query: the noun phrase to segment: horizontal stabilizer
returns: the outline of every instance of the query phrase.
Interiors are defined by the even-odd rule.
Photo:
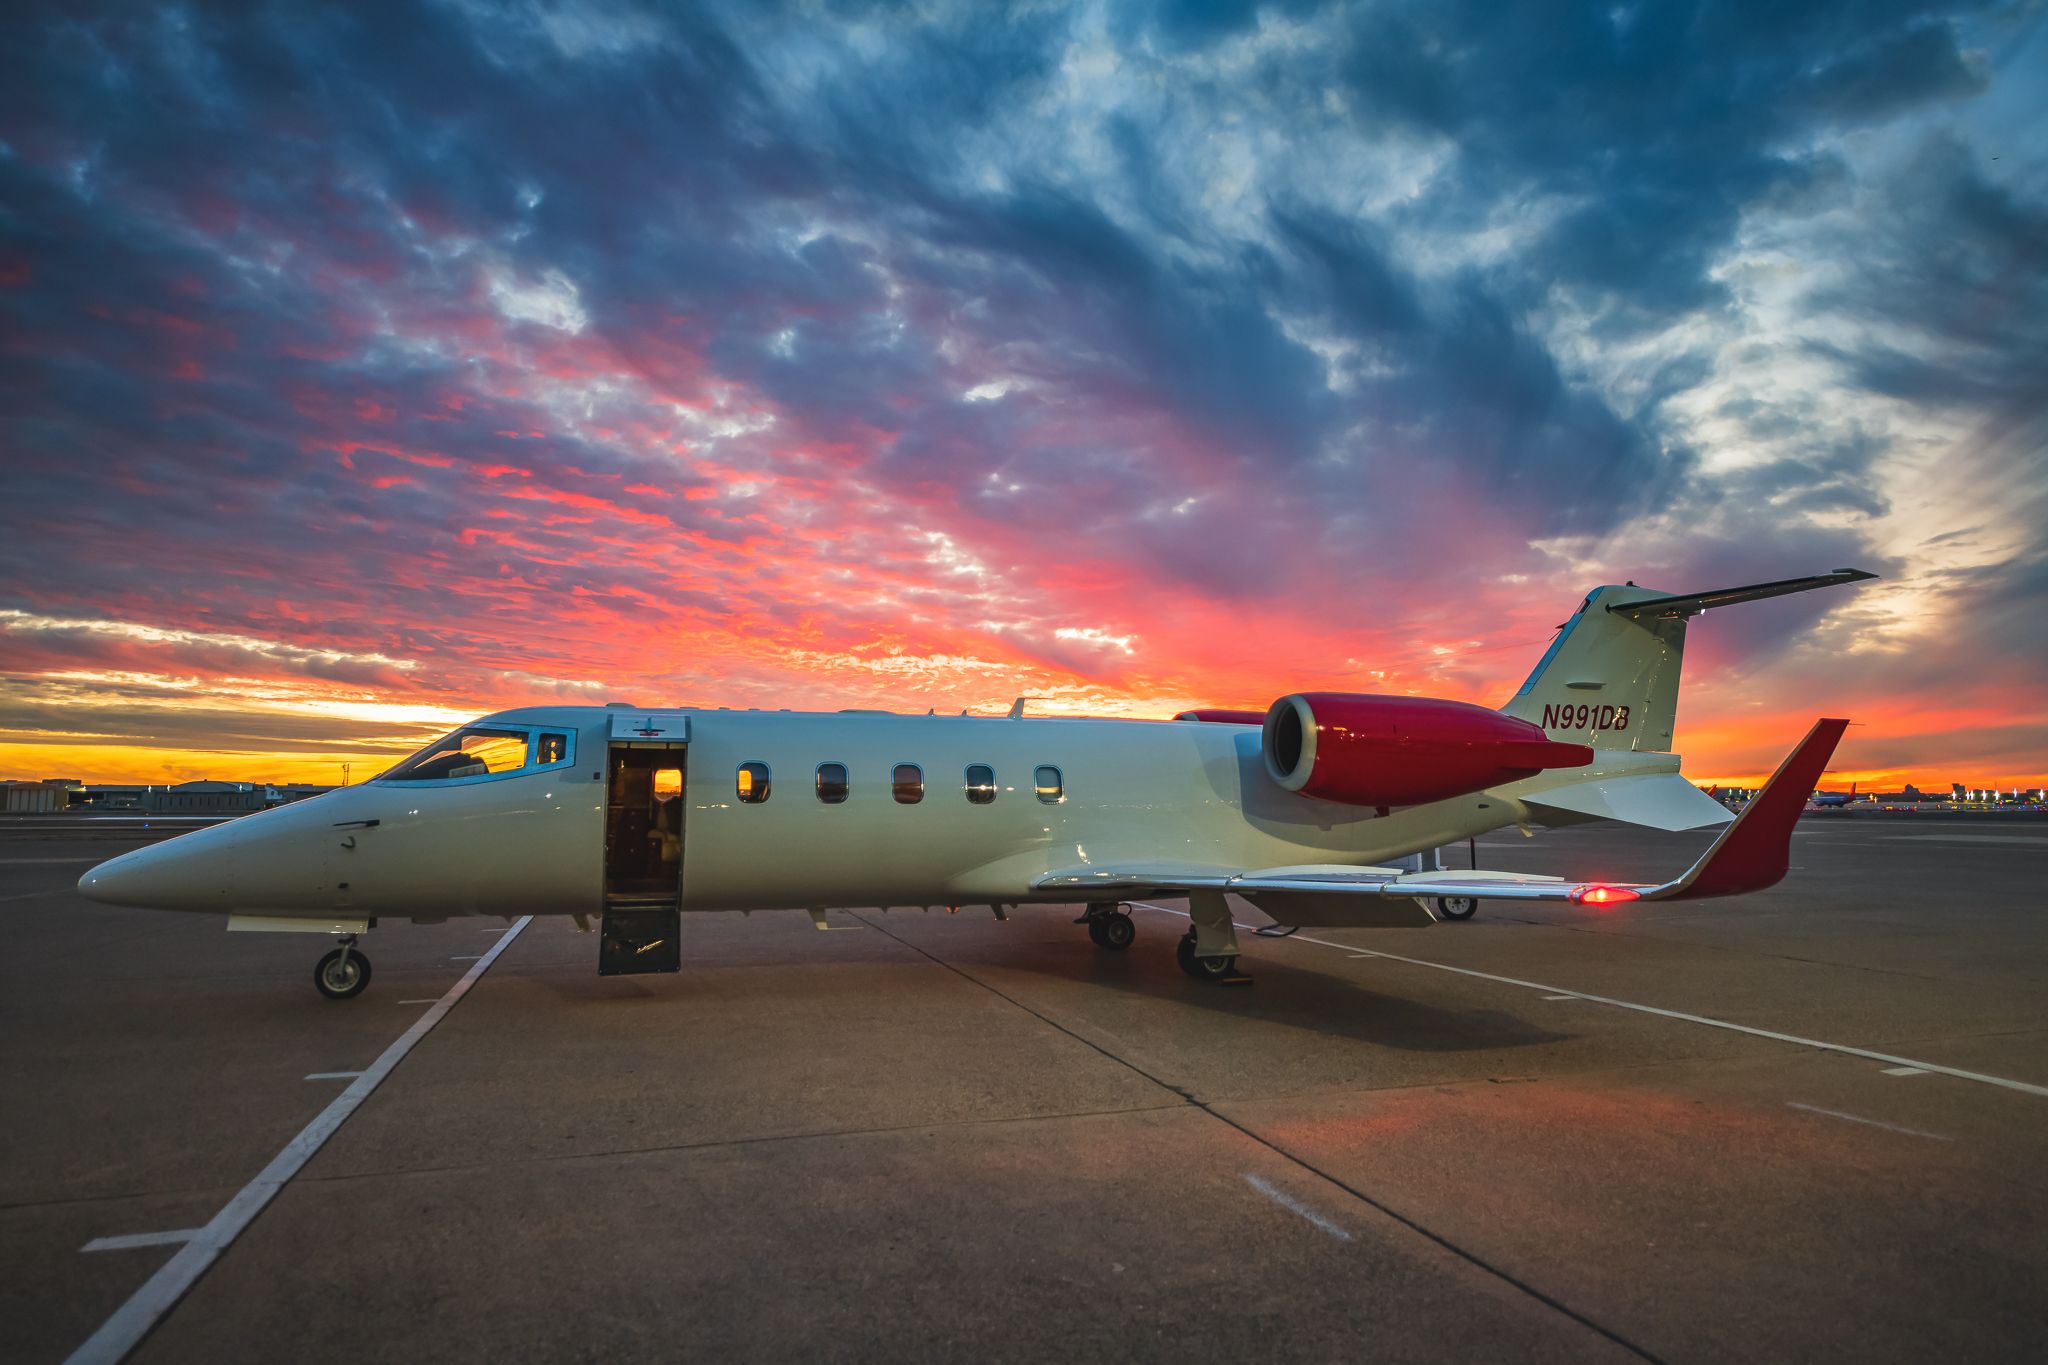
[[[1861,570],[1845,568],[1825,574],[1688,594],[1661,596],[1607,605],[1607,612],[1631,618],[1683,618],[1692,616],[1711,608],[1803,592],[1825,587],[1873,579],[1877,575]]]
[[[1680,831],[1727,823],[1732,817],[1729,811],[1678,773],[1642,773],[1618,775],[1574,783],[1521,798],[1540,817],[1549,810],[1568,817],[1556,823],[1572,823],[1572,817],[1609,820],[1667,831]]]

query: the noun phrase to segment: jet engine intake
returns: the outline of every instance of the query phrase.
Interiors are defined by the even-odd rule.
[[[1550,740],[1540,726],[1472,704],[1439,699],[1339,693],[1302,693],[1280,698],[1267,711],[1260,740],[1266,772],[1284,789],[1320,799],[1361,806],[1386,807],[1417,805],[1464,795],[1531,776],[1546,769],[1587,765],[1595,756],[1591,747]]]

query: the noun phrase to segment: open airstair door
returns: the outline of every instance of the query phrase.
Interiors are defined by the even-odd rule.
[[[605,811],[603,925],[598,973],[608,975],[679,971],[679,929],[688,732],[688,717],[640,715],[624,711],[612,717],[607,754],[607,797]]]

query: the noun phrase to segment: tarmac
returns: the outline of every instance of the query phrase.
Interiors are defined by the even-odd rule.
[[[225,934],[221,918],[113,909],[77,897],[76,877],[155,831],[15,822],[0,835],[0,1360],[51,1362],[135,1328],[134,1361],[981,1360],[2048,1360],[2048,821],[1813,815],[1801,821],[1786,882],[1740,900],[1600,909],[1486,903],[1468,924],[1243,939],[1250,986],[1201,984],[1175,968],[1173,909],[1137,908],[1138,942],[1125,954],[1095,948],[1067,912],[834,912],[822,934],[800,913],[686,917],[682,974],[600,979],[596,943],[565,919],[387,924],[365,937],[375,979],[356,1001],[329,1003],[312,989],[319,937]],[[1585,827],[1478,841],[1479,865],[1646,881],[1681,870],[1707,838]],[[181,1236],[258,1209],[181,1293],[165,1269],[206,1243]],[[302,1164],[304,1132],[349,1093],[361,1099]]]

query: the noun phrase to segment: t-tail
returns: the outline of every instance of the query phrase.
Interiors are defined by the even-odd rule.
[[[1601,750],[1672,751],[1685,634],[1689,619],[1707,609],[1872,579],[1877,575],[1853,568],[1826,574],[1695,593],[1669,594],[1628,584],[1594,589],[1559,633],[1503,713],[1540,725],[1553,739],[1590,745]]]

